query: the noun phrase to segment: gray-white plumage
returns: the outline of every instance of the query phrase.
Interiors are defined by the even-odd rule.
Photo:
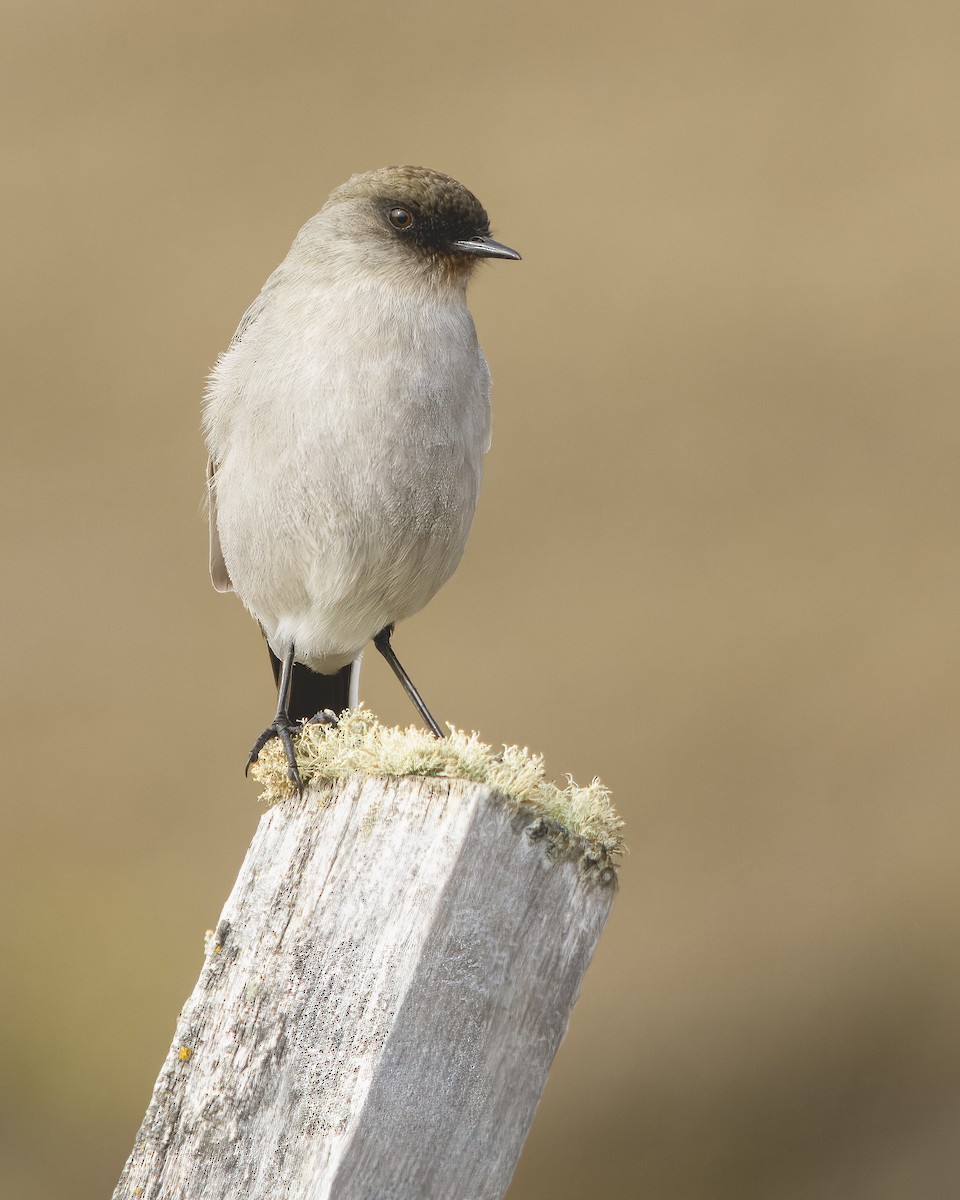
[[[266,282],[210,376],[203,421],[210,457],[211,574],[219,590],[233,589],[257,620],[278,660],[293,650],[293,660],[326,675],[355,660],[371,637],[420,610],[451,575],[462,555],[475,509],[491,427],[490,377],[466,302],[466,284],[479,257],[520,257],[490,239],[486,214],[471,193],[448,177],[420,168],[400,167],[355,176],[332,194],[322,210],[301,229],[286,258]]]

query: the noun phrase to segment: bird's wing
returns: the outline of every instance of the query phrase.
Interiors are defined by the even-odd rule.
[[[215,477],[216,465],[211,457],[207,465],[207,484],[209,527],[209,556],[210,572],[213,585],[218,592],[226,592],[234,589],[223,557],[217,524]]]
[[[271,297],[272,293],[284,275],[284,263],[281,263],[266,280],[258,295],[252,302],[242,316],[230,343],[230,349],[239,343],[247,330],[259,315]]]
[[[481,375],[483,381],[484,399],[483,451],[484,455],[490,450],[492,439],[492,417],[491,394],[492,387],[490,371],[482,351],[478,344],[478,352]]]
[[[233,591],[233,586],[225,562],[221,548],[217,520],[215,477],[216,462],[210,457],[207,464],[207,491],[209,526],[209,559],[211,579],[216,590],[220,592]],[[281,270],[279,266],[267,280],[260,292],[243,315],[230,343],[230,349],[239,343],[250,326],[256,321],[269,297],[281,277]]]

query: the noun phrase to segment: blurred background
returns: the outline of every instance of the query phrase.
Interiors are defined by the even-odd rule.
[[[395,645],[439,718],[544,752],[551,775],[605,779],[629,825],[620,892],[509,1193],[510,1200],[574,1200],[593,1193],[667,1200],[955,1197],[960,1189],[958,487],[960,10],[952,2],[498,3],[357,4],[7,1],[0,15],[0,336],[3,342],[3,759],[0,1194],[19,1200],[108,1196],[124,1163],[203,951],[261,812],[243,759],[274,707],[264,644],[237,600],[208,584],[199,408],[205,374],[298,228],[351,172],[404,161],[450,172],[482,198],[498,236],[525,256],[481,271],[471,302],[494,377],[495,432],[478,519],[460,571],[426,611],[399,629]],[[386,721],[407,723],[414,714],[381,663],[368,654],[362,695]]]

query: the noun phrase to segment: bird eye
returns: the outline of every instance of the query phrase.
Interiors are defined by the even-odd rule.
[[[408,210],[401,207],[397,207],[390,210],[388,218],[392,226],[397,229],[402,230],[410,228],[414,222],[414,215]]]

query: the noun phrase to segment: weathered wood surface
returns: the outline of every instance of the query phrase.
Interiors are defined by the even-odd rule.
[[[614,872],[593,865],[582,843],[569,844],[531,811],[511,808],[486,787],[458,780],[352,778],[265,813],[208,949],[200,979],[185,1008],[114,1200],[261,1200],[494,1200],[506,1191],[551,1064],[615,893]]]

